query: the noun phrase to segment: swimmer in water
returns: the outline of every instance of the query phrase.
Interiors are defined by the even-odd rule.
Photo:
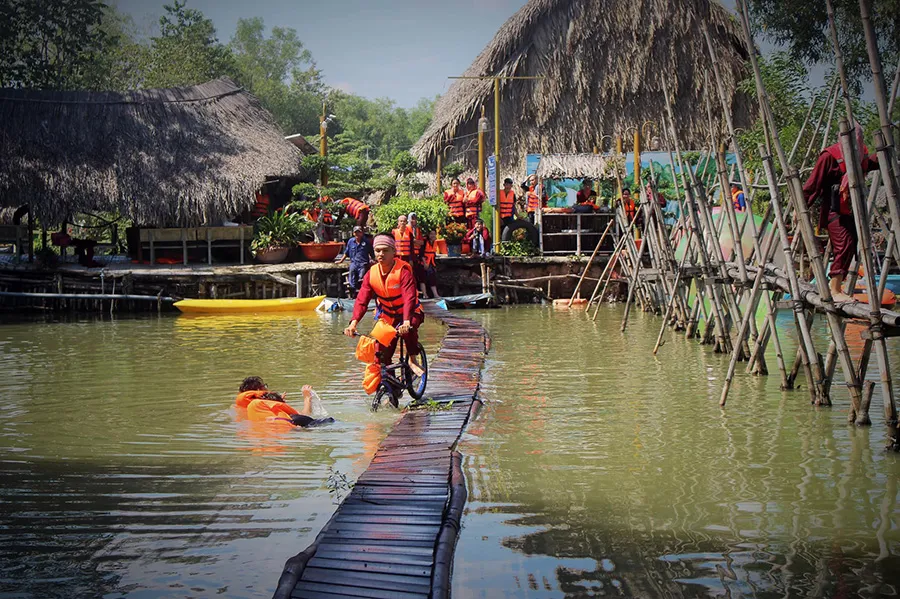
[[[318,418],[313,417],[314,410],[313,401],[317,396],[309,385],[302,386],[302,391],[304,398],[303,408],[299,411],[286,403],[286,393],[279,394],[271,391],[260,377],[252,376],[245,379],[242,383],[235,401],[235,407],[239,409],[246,409],[248,418],[255,421],[284,421],[300,427],[316,426],[334,422],[333,418],[328,417]]]

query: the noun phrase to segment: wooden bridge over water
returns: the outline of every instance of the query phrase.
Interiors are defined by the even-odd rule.
[[[428,315],[449,327],[438,354],[430,360],[426,396],[445,409],[406,411],[379,447],[371,463],[313,543],[287,562],[274,595],[275,599],[301,599],[350,597],[412,599],[449,597],[451,567],[462,511],[467,495],[460,465],[461,455],[454,449],[459,437],[481,404],[478,394],[482,366],[490,344],[486,332],[479,324],[428,304],[425,309]]]

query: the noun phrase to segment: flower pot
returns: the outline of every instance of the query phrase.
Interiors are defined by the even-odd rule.
[[[274,248],[269,248],[261,249],[256,251],[256,260],[262,263],[270,264],[281,263],[287,258],[290,248],[286,247],[276,247]]]
[[[461,245],[461,253],[464,254],[470,254],[472,250],[471,249],[471,244],[469,243],[463,242]]]
[[[303,243],[299,244],[302,253],[307,260],[318,262],[332,262],[344,246],[343,242],[325,242],[323,243]]]
[[[455,244],[451,243],[446,244],[447,252],[448,257],[459,257],[461,254],[461,245],[458,243]]]
[[[437,254],[445,255],[448,253],[447,242],[443,239],[436,239],[435,244],[435,249]]]

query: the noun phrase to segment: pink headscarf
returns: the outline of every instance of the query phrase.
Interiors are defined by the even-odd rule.
[[[378,234],[374,239],[373,244],[373,248],[381,246],[387,246],[393,249],[397,249],[396,248],[395,240],[391,237],[387,235],[383,234]]]

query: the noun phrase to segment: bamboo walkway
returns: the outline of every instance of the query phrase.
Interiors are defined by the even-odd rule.
[[[478,389],[489,338],[481,325],[428,304],[425,313],[449,327],[438,353],[430,359],[426,398],[451,407],[440,411],[416,410],[405,413],[380,445],[370,465],[310,547],[288,561],[274,594],[275,599],[301,599],[351,597],[413,599],[449,597],[450,570],[466,492],[458,453],[453,450],[459,437],[480,404]]]

